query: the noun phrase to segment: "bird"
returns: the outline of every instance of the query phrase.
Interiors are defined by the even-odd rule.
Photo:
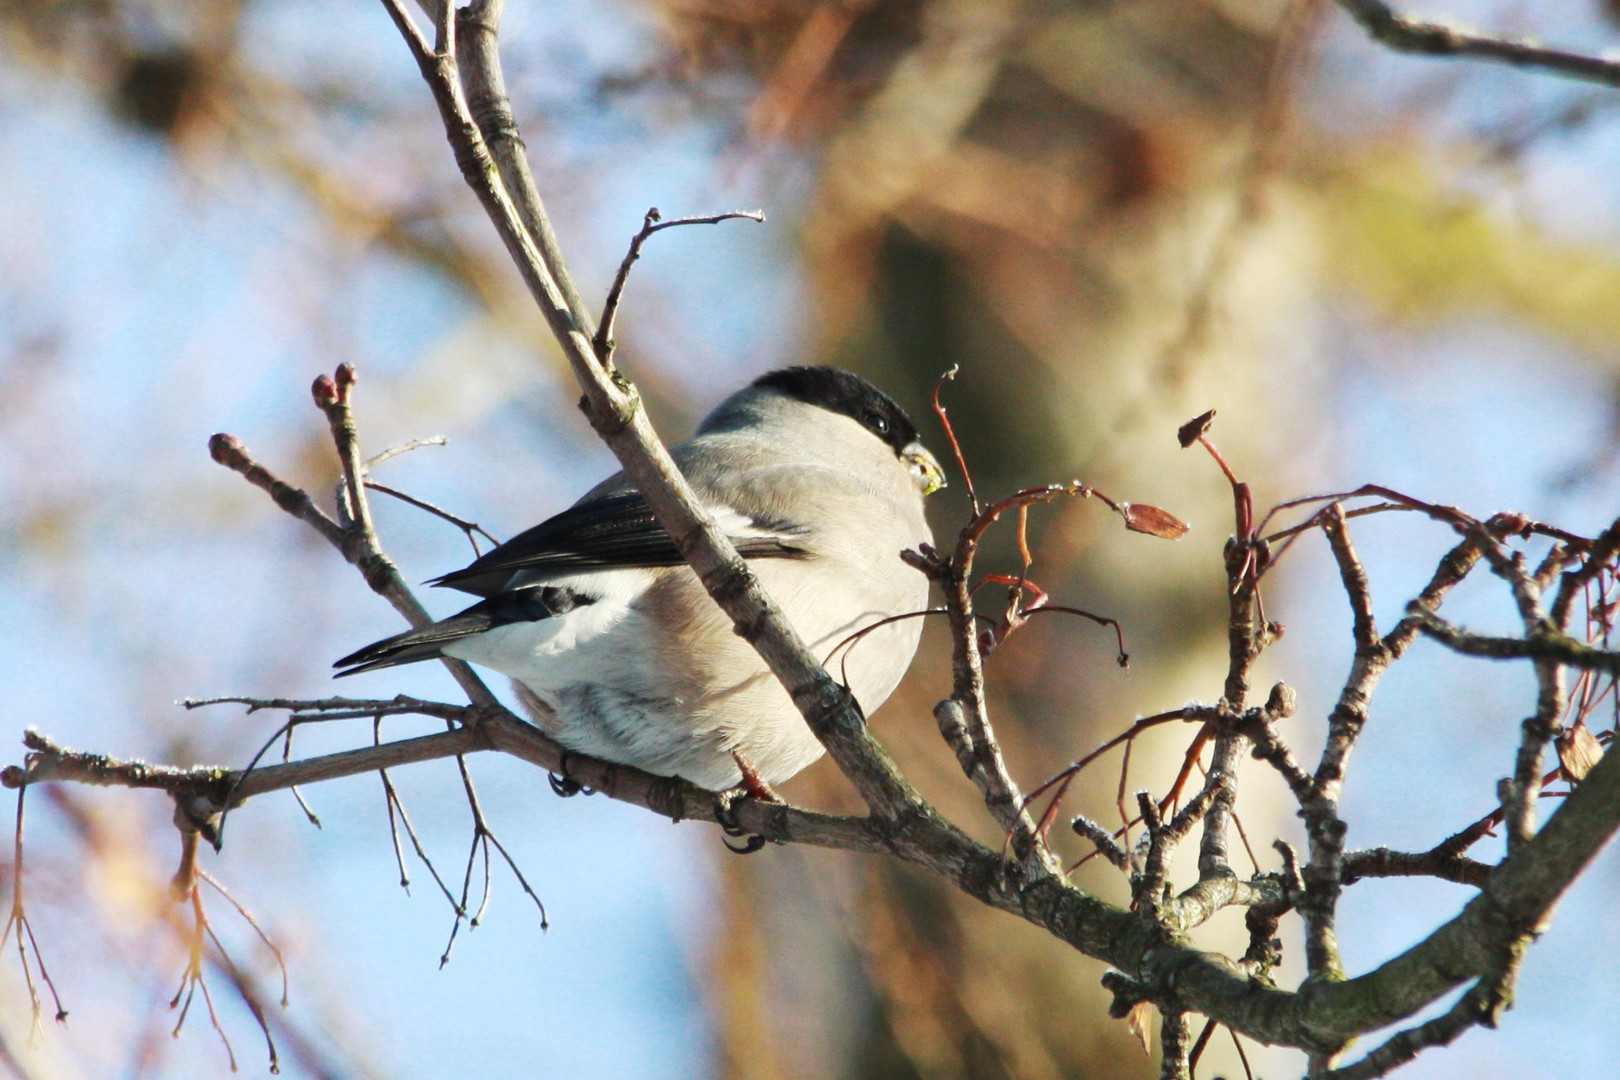
[[[722,791],[743,790],[762,799],[824,752],[781,684],[706,592],[631,481],[621,471],[603,481],[565,510],[432,583],[482,598],[457,615],[371,644],[337,661],[338,677],[441,657],[455,658],[504,674],[536,723],[567,750]],[[840,674],[866,716],[884,703],[911,664],[921,633],[916,614],[927,607],[929,582],[901,553],[932,543],[923,499],[945,485],[944,473],[901,406],[863,377],[835,367],[791,366],[767,373],[723,400],[671,454],[700,499],[817,658],[840,650]]]

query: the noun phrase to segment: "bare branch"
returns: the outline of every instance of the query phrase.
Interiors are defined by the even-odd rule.
[[[1307,929],[1306,954],[1310,973],[1321,978],[1342,978],[1335,927],[1337,903],[1341,887],[1343,842],[1347,827],[1338,813],[1338,798],[1351,752],[1367,718],[1372,692],[1393,659],[1377,630],[1365,571],[1350,539],[1343,508],[1336,502],[1329,504],[1319,515],[1353,612],[1353,635],[1356,645],[1353,666],[1329,719],[1329,733],[1303,809],[1310,843],[1310,859],[1304,870],[1305,894],[1298,906]]]
[[[1423,617],[1435,615],[1447,593],[1464,579],[1480,559],[1480,548],[1477,536],[1470,536],[1448,552],[1441,560],[1429,582],[1418,596],[1408,604],[1408,613],[1383,640],[1393,659],[1399,659],[1420,632]]]
[[[640,256],[642,246],[649,237],[662,230],[678,226],[712,224],[735,219],[746,219],[764,223],[765,217],[762,211],[736,211],[704,216],[690,216],[664,220],[656,207],[647,210],[642,227],[633,238],[616,274],[606,298],[600,323],[593,339],[596,354],[604,365],[610,364],[616,345],[614,338],[618,310],[631,269]]]
[[[1544,628],[1528,637],[1512,638],[1477,634],[1426,613],[1413,612],[1415,627],[1425,635],[1462,654],[1497,660],[1524,659],[1547,661],[1611,675],[1620,675],[1620,652],[1596,648],[1582,643],[1564,634]]]
[[[1174,1009],[1162,1009],[1160,1035],[1161,1057],[1160,1080],[1190,1080],[1190,1054],[1192,1043],[1190,1028],[1185,1012]]]
[[[1239,906],[1267,908],[1279,912],[1286,911],[1289,905],[1281,879],[1274,874],[1258,876],[1248,881],[1229,875],[1202,880],[1172,899],[1160,905],[1157,913],[1162,925],[1172,932],[1185,933],[1202,924],[1226,907]]]
[[[1412,876],[1427,876],[1477,887],[1483,885],[1491,870],[1490,866],[1448,851],[1444,844],[1427,852],[1419,853],[1398,852],[1384,847],[1348,852],[1342,857],[1341,884],[1348,885],[1364,878]]]
[[[317,506],[306,492],[281,480],[255,461],[239,439],[220,432],[209,439],[209,448],[213,460],[237,473],[268,494],[281,509],[307,523],[341,551],[343,542],[343,529]]]
[[[1376,40],[1397,51],[1427,56],[1454,56],[1486,60],[1514,66],[1541,70],[1566,78],[1620,87],[1620,63],[1542,46],[1529,41],[1468,33],[1438,22],[1422,20],[1399,14],[1381,0],[1336,0]]]
[[[1418,1026],[1400,1032],[1353,1064],[1324,1074],[1324,1080],[1371,1080],[1387,1073],[1413,1059],[1425,1049],[1447,1045],[1476,1023],[1495,1028],[1500,1012],[1511,1004],[1512,989],[1529,937],[1525,934],[1506,946],[1500,958],[1449,1011]]]
[[[403,37],[414,58],[421,64],[430,64],[433,59],[433,51],[411,14],[404,7],[400,0],[383,0],[383,5]]]
[[[944,821],[895,769],[853,700],[810,654],[697,500],[651,428],[633,385],[613,366],[613,330],[630,270],[647,238],[662,228],[754,214],[662,221],[650,212],[620,267],[598,328],[580,301],[535,190],[504,92],[496,47],[500,2],[424,4],[434,28],[432,45],[396,0],[384,0],[432,91],[461,170],[500,234],[585,393],[585,410],[714,599],[764,659],[869,809],[870,817],[839,817],[743,798],[730,807],[730,821],[764,839],[891,855],[929,871],[990,906],[1019,916],[1119,969],[1110,976],[1118,998],[1163,1011],[1166,1075],[1185,1075],[1195,1055],[1185,1017],[1197,1011],[1237,1033],[1306,1049],[1319,1071],[1355,1037],[1404,1018],[1468,980],[1476,983],[1448,1027],[1433,1020],[1344,1072],[1358,1076],[1473,1023],[1490,1023],[1507,999],[1522,951],[1558,896],[1620,825],[1620,754],[1601,756],[1537,835],[1528,814],[1541,790],[1540,758],[1563,713],[1562,667],[1616,674],[1616,654],[1568,638],[1563,624],[1576,594],[1606,573],[1620,542],[1620,523],[1594,542],[1518,518],[1479,519],[1376,486],[1281,505],[1311,507],[1309,521],[1273,535],[1290,542],[1316,526],[1324,529],[1350,602],[1356,659],[1333,712],[1320,765],[1308,774],[1277,730],[1293,703],[1281,683],[1263,708],[1249,705],[1254,663],[1276,632],[1266,621],[1260,584],[1273,559],[1248,488],[1206,440],[1207,416],[1182,441],[1205,443],[1231,484],[1237,533],[1227,555],[1229,657],[1221,701],[1148,718],[1024,797],[1005,764],[987,709],[972,574],[978,544],[997,519],[1016,509],[1023,572],[992,577],[1013,593],[996,633],[1015,628],[1045,601],[1029,578],[1028,507],[1062,495],[1098,496],[1134,530],[1175,537],[1186,527],[1159,509],[1116,502],[1080,483],[1028,489],[973,513],[949,558],[928,550],[911,559],[944,587],[955,647],[953,693],[935,711],[941,731],[1019,856],[1011,862]],[[1418,856],[1378,849],[1346,855],[1337,797],[1373,691],[1387,666],[1421,633],[1534,660],[1543,691],[1519,747],[1513,789],[1502,803],[1514,837],[1507,860],[1493,870],[1463,856],[1479,824]],[[395,699],[220,699],[289,711],[283,732],[294,724],[410,714],[440,717],[451,730],[384,743],[340,753],[246,770],[154,766],[66,750],[31,731],[25,765],[0,776],[11,787],[52,780],[160,788],[176,798],[195,901],[195,852],[203,821],[254,795],[371,770],[382,776],[391,823],[395,810],[417,842],[386,770],[415,761],[456,758],[475,825],[460,892],[445,888],[458,922],[471,914],[474,864],[482,859],[487,903],[492,862],[508,855],[486,823],[463,758],[493,749],[673,819],[717,816],[714,792],[571,753],[502,707],[469,668],[453,666],[473,706]],[[1120,910],[1068,884],[1042,841],[1069,783],[1102,752],[1122,745],[1121,816],[1133,736],[1171,718],[1199,723],[1176,782],[1162,802],[1142,793],[1137,910]],[[428,619],[378,541],[367,500],[366,463],[352,414],[353,368],[315,384],[343,470],[337,515],[329,517],[303,491],[274,477],[227,435],[210,444],[215,456],[331,541],[414,626]],[[1402,873],[1427,873],[1480,888],[1462,914],[1403,955],[1356,979],[1343,979],[1332,929],[1335,900],[1345,882]],[[1464,535],[1394,631],[1379,637],[1367,577],[1345,530],[1348,517],[1397,509],[1420,512]],[[1282,776],[1304,809],[1312,850],[1304,872],[1288,851],[1283,872],[1238,879],[1227,860],[1244,740]],[[1523,640],[1480,638],[1438,619],[1439,603],[1482,557],[1512,586],[1527,628]],[[1190,949],[1181,936],[1230,904],[1249,907],[1250,948],[1239,961]],[[1310,980],[1298,994],[1274,988],[1277,918],[1295,906],[1306,916]],[[1202,824],[1198,882],[1177,894],[1170,880],[1170,852]],[[1118,867],[1130,869],[1129,845],[1083,817],[1073,826]],[[1538,533],[1561,544],[1532,576],[1506,537]],[[181,991],[213,1004],[195,952]],[[1200,789],[1178,808],[1182,791],[1211,743],[1214,756]],[[1396,25],[1422,28],[1379,4],[1341,0],[1350,11],[1382,9]],[[1541,615],[1541,595],[1563,574],[1551,622]],[[1344,511],[1340,499],[1377,496],[1379,505]],[[1053,801],[1032,821],[1030,799],[1050,792]],[[477,526],[403,495],[472,533]],[[198,909],[196,948],[213,937]]]
[[[1237,731],[1253,743],[1252,756],[1269,764],[1281,775],[1303,808],[1312,796],[1312,777],[1297,763],[1291,750],[1278,735],[1275,725],[1277,721],[1291,717],[1296,709],[1296,694],[1286,683],[1275,683],[1264,707],[1246,713],[1232,722]]]
[[[1561,630],[1567,627],[1569,615],[1575,599],[1597,576],[1605,567],[1609,567],[1620,550],[1620,519],[1616,519],[1596,540],[1584,554],[1583,566],[1564,575],[1550,614],[1554,626]]]
[[[1093,821],[1083,815],[1077,815],[1071,822],[1071,828],[1077,834],[1091,841],[1105,858],[1118,869],[1123,871],[1128,869],[1129,861],[1128,856],[1124,849],[1117,844],[1109,830]]]
[[[632,384],[597,357],[588,320],[536,197],[519,210],[507,185],[505,173],[525,182],[527,169],[518,165],[516,123],[509,124],[511,160],[503,173],[472,114],[454,58],[444,56],[426,63],[418,56],[421,72],[433,93],[461,171],[493,222],[584,391],[586,416],[619,460],[699,579],[785,687],[815,733],[873,811],[892,818],[925,810],[922,799],[899,775],[883,749],[869,733],[857,702],[832,680],[768,596],[682,476],[652,428]],[[476,81],[486,109],[506,133],[511,109],[503,98],[495,42],[499,5],[488,5],[468,14],[479,19]],[[540,242],[551,246],[543,255]]]
[[[471,539],[474,533],[481,535],[491,543],[498,545],[499,541],[479,524],[462,518],[427,501],[368,479],[364,482],[367,489],[379,492],[423,510],[448,522],[460,529]],[[474,542],[475,554],[477,551],[476,541]]]
[[[424,447],[448,445],[448,437],[440,435],[413,438],[405,443],[386,449],[363,462],[363,470],[367,474],[376,467],[394,458]]]
[[[216,434],[209,440],[210,451],[215,461],[233,470],[269,494],[279,507],[309,524],[358,568],[372,590],[385,598],[414,628],[426,625],[433,620],[408,587],[394,563],[382,551],[374,529],[345,528],[321,511],[305,491],[283,481],[252,459],[243,443],[228,434]],[[350,367],[341,403],[337,402],[338,386],[335,380],[317,381],[315,389],[318,407],[339,410],[343,416],[329,422],[342,439],[353,423],[349,402],[355,377]],[[441,660],[475,705],[495,705],[495,697],[466,663],[446,657]],[[345,461],[345,482],[352,499],[358,495],[360,506],[365,507],[363,487],[358,483],[348,484],[348,465],[359,463],[357,438]]]

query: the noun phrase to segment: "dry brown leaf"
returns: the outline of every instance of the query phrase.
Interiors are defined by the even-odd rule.
[[[1187,422],[1178,431],[1178,441],[1182,448],[1188,448],[1208,431],[1212,425],[1217,410],[1212,409]]]
[[[1132,1007],[1126,1017],[1128,1031],[1140,1041],[1144,1053],[1151,1054],[1150,1041],[1154,1006],[1148,1001],[1140,1001]]]
[[[1174,515],[1160,508],[1146,504],[1123,503],[1120,507],[1120,512],[1128,529],[1170,540],[1177,540],[1187,533],[1190,527]]]
[[[1604,752],[1597,739],[1583,723],[1578,722],[1559,735],[1556,742],[1557,751],[1565,778],[1573,782],[1581,782],[1601,758]]]

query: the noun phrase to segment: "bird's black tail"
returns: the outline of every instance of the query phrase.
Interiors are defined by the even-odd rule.
[[[532,622],[561,615],[594,600],[564,587],[536,585],[503,592],[479,603],[450,618],[373,643],[337,661],[333,666],[340,669],[336,677],[442,657],[442,648],[452,642],[481,634],[496,627],[517,622]]]
[[[489,618],[480,618],[469,611],[439,622],[377,641],[335,662],[333,666],[340,669],[334,677],[342,677],[372,670],[442,657],[442,647],[450,642],[484,632],[491,626]]]

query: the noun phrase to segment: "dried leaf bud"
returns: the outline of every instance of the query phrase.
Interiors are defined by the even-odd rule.
[[[1182,448],[1188,448],[1209,430],[1217,411],[1212,409],[1187,422],[1178,429],[1177,437]]]
[[[223,433],[217,433],[209,439],[209,451],[212,458],[216,463],[229,466],[233,461],[238,460],[246,454],[245,446],[236,437]]]
[[[1151,1053],[1150,1038],[1154,1005],[1148,1001],[1140,1001],[1132,1006],[1125,1019],[1130,1033],[1140,1041],[1144,1053]]]
[[[317,406],[324,410],[338,403],[339,397],[337,385],[330,376],[323,374],[314,379],[311,389],[312,396]]]
[[[989,627],[979,632],[977,636],[977,647],[982,659],[988,658],[995,650],[1000,643],[1001,637],[997,627]]]
[[[1119,509],[1128,529],[1170,540],[1177,540],[1187,533],[1190,527],[1174,515],[1160,508],[1146,504],[1121,503]]]
[[[1572,782],[1581,782],[1603,756],[1604,751],[1597,739],[1582,721],[1566,729],[1557,737],[1556,748],[1565,778]]]

